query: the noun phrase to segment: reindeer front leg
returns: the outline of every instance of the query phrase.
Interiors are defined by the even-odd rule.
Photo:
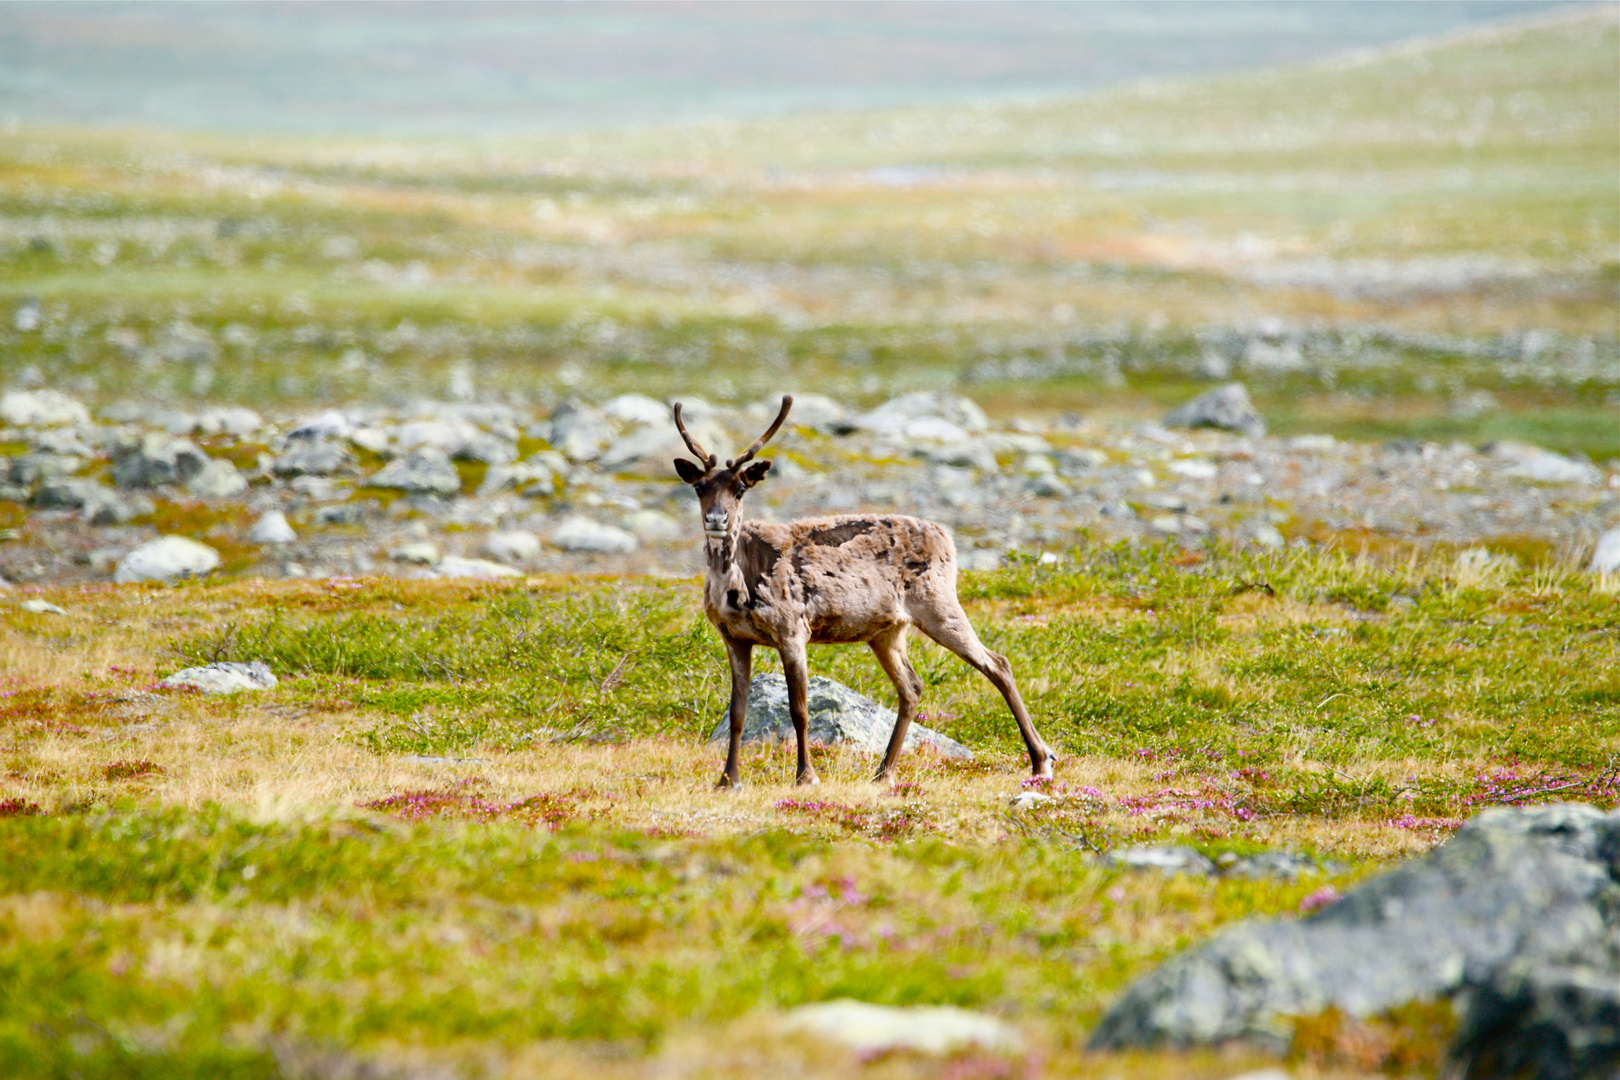
[[[732,687],[729,711],[729,744],[727,758],[723,773],[717,784],[717,788],[735,788],[740,786],[739,755],[746,714],[751,676],[751,660],[752,644],[721,633],[728,652],[732,678]]]
[[[790,715],[794,725],[797,739],[797,763],[796,784],[801,786],[820,784],[810,759],[808,749],[808,669],[806,640],[798,639],[785,642],[778,647],[782,662],[783,672],[787,687]]]

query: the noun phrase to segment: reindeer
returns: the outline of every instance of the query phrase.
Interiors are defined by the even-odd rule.
[[[793,400],[784,395],[778,416],[763,435],[722,469],[684,427],[681,403],[673,404],[675,426],[697,461],[674,460],[676,473],[696,490],[701,509],[707,565],[704,608],[726,646],[731,671],[730,738],[726,763],[717,788],[739,786],[739,756],[755,645],[770,646],[780,654],[797,741],[797,785],[820,783],[807,751],[807,644],[866,642],[895,686],[899,705],[896,722],[875,780],[889,778],[902,748],[923,687],[907,658],[907,634],[912,625],[979,671],[1000,691],[1020,729],[1035,777],[1050,777],[1056,759],[1033,726],[1006,658],[983,647],[956,597],[956,556],[950,536],[937,523],[904,516],[847,515],[803,520],[786,525],[742,520],[741,499],[770,472],[772,461],[752,459],[782,426]]]

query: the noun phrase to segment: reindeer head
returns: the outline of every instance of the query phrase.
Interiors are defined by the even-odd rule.
[[[792,396],[785,395],[778,415],[767,431],[738,457],[727,461],[724,468],[719,468],[717,456],[706,452],[685,428],[681,414],[682,405],[676,402],[673,409],[675,424],[687,446],[698,460],[694,463],[685,459],[675,459],[674,466],[681,479],[693,486],[699,498],[706,539],[724,553],[729,552],[730,544],[741,524],[740,505],[746,492],[761,481],[773,466],[770,460],[751,462],[754,456],[778,430],[786,418],[792,403]]]

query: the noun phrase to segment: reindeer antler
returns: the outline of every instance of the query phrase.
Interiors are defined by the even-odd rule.
[[[767,431],[759,438],[741,455],[737,458],[727,462],[727,468],[734,468],[750,460],[776,433],[784,421],[791,407],[793,400],[792,395],[784,395],[779,413]]]
[[[680,434],[688,447],[705,469],[712,469],[717,463],[717,456],[706,452],[687,430],[682,419],[682,406],[681,402],[676,402],[673,407],[674,421]]]

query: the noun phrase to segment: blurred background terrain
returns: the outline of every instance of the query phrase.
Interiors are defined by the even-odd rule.
[[[1452,4],[963,4],[959,5],[3,5],[0,22],[0,381],[58,388],[97,405],[120,399],[250,402],[261,408],[445,396],[544,406],[567,395],[694,392],[739,405],[791,385],[864,406],[912,389],[956,386],[997,415],[1074,412],[1153,416],[1214,380],[1243,379],[1275,431],[1485,441],[1512,436],[1602,460],[1620,454],[1617,337],[1620,52],[1614,5]]]

